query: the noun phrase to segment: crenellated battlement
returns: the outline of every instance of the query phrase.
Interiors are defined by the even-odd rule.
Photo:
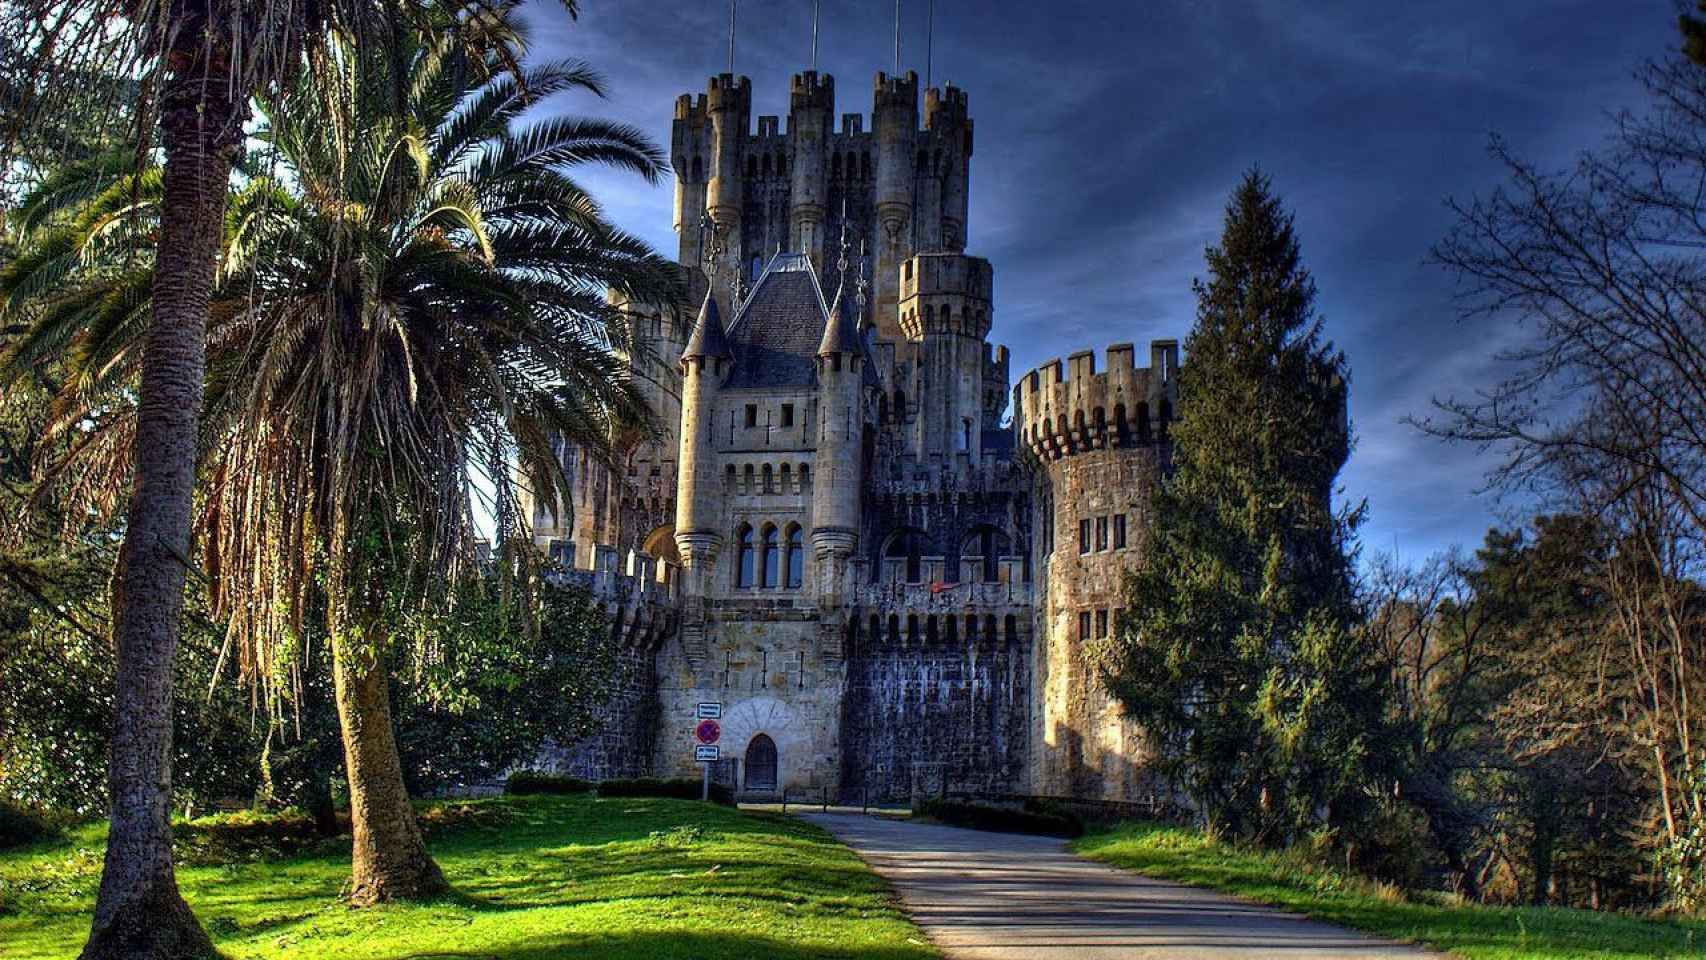
[[[953,334],[981,339],[987,336],[992,324],[990,305],[993,293],[993,269],[986,259],[952,253],[918,254],[902,263],[898,298],[899,320],[902,332],[914,340],[928,335]]]
[[[813,71],[807,71],[792,75],[790,82],[790,112],[796,112],[813,109],[833,113],[835,98],[835,84],[833,76]]]
[[[950,84],[940,88],[931,88],[925,92],[925,126],[931,130],[968,124],[969,108],[967,95],[965,91]]]
[[[592,565],[587,568],[561,567],[547,576],[556,585],[580,587],[603,607],[612,624],[613,638],[621,643],[641,647],[653,647],[674,634],[679,623],[680,609],[680,575],[677,566],[630,550],[625,565],[621,561],[621,552],[613,546],[599,545],[593,551]]]
[[[722,109],[736,109],[746,114],[750,114],[752,89],[750,79],[744,75],[740,76],[725,73],[709,77],[707,89],[708,109],[713,112]]]
[[[875,132],[879,118],[910,112],[913,132],[922,134],[970,128],[966,92],[957,88],[931,88],[923,92],[924,112],[921,124],[919,118],[919,80],[913,71],[902,77],[879,72],[873,83],[872,107],[869,114],[851,112],[840,114],[840,128],[829,132],[836,137],[865,136]],[[704,93],[679,95],[676,99],[674,118],[678,125],[710,132],[711,114],[724,110],[736,111],[744,120],[738,128],[744,142],[756,139],[761,133],[754,129],[751,111],[752,89],[749,78],[725,73],[710,77]],[[791,76],[789,123],[775,135],[793,136],[801,115],[813,111],[835,116],[835,82],[832,75],[808,71]]]
[[[880,71],[875,74],[873,85],[873,116],[895,110],[916,113],[918,102],[918,78],[916,72],[909,71],[903,76],[896,76]]]
[[[1013,388],[1014,424],[1020,443],[1045,462],[1088,450],[1149,444],[1164,440],[1177,398],[1178,344],[1173,340],[1158,340],[1151,343],[1151,366],[1137,367],[1135,347],[1130,343],[1110,345],[1106,353],[1106,369],[1098,372],[1095,352],[1085,350],[1071,355],[1066,361],[1052,360],[1024,375]]]

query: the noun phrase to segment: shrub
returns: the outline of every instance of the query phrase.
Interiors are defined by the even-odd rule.
[[[523,770],[510,774],[505,784],[505,793],[509,795],[553,795],[587,793],[595,789],[596,784],[591,781],[576,777],[560,775],[534,770]]]
[[[1059,808],[1030,810],[1015,809],[961,801],[933,799],[924,801],[916,807],[916,812],[945,824],[989,831],[1032,834],[1070,838],[1079,837],[1083,832],[1082,822],[1075,816]]]
[[[702,781],[692,778],[640,778],[636,779],[615,779],[602,781],[596,786],[600,797],[654,797],[696,800],[700,799],[702,791]],[[710,788],[710,798],[712,802],[727,806],[736,806],[733,789],[713,782]]]
[[[0,849],[19,847],[52,839],[60,835],[62,827],[53,818],[25,807],[0,799]]]

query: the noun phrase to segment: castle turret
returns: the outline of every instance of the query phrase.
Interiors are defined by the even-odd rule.
[[[682,378],[681,417],[675,538],[686,574],[686,589],[693,595],[704,596],[721,538],[720,486],[711,447],[711,432],[716,400],[733,360],[715,297],[708,291],[680,362]]]
[[[919,343],[920,380],[926,386],[917,399],[917,416],[911,423],[913,448],[937,460],[962,457],[972,464],[981,463],[985,408],[991,404],[990,391],[1005,392],[1006,381],[985,384],[985,374],[990,371],[991,350],[985,341],[992,324],[992,267],[985,259],[949,253],[915,255],[900,267],[899,323],[903,335]]]
[[[939,161],[933,152],[929,163],[937,168],[941,186],[940,249],[958,253],[965,249],[969,193],[969,162],[973,147],[973,123],[968,114],[967,96],[963,90],[948,85],[941,89],[932,88],[925,93],[925,127],[940,152]]]
[[[703,250],[702,221],[706,215],[708,175],[715,156],[705,94],[697,96],[683,95],[677,98],[672,132],[671,159],[676,181],[674,201],[673,227],[678,236],[679,250],[678,262],[695,268],[688,273],[693,283],[692,296],[702,295],[703,274],[697,269],[702,262]]]
[[[824,227],[827,210],[826,157],[828,143],[833,132],[834,81],[831,76],[808,71],[792,77],[788,134],[792,141],[793,159],[790,171],[790,240],[793,251],[808,254],[818,271],[824,268]]]
[[[915,72],[899,77],[879,72],[874,80],[873,131],[877,146],[874,209],[878,227],[875,239],[875,308],[880,332],[891,338],[896,336],[894,310],[897,299],[895,279],[900,265],[914,250],[915,173],[914,154],[918,120],[918,84]]]
[[[739,223],[743,202],[742,161],[750,124],[751,90],[748,78],[722,74],[710,79],[707,95],[707,111],[710,122],[714,160],[709,181],[706,209],[719,230],[731,230]]]
[[[1109,636],[1123,602],[1123,578],[1144,552],[1153,492],[1170,453],[1164,435],[1177,395],[1178,347],[1174,341],[1155,341],[1151,368],[1139,368],[1133,344],[1115,344],[1106,351],[1107,369],[1098,372],[1095,354],[1087,351],[1050,362],[1023,376],[1013,390],[1014,426],[1036,469],[1039,538],[1035,563],[1048,585],[1037,611],[1039,637],[1046,638],[1046,648],[1037,655],[1033,692],[1033,742],[1040,746],[1032,764],[1032,793],[1126,800],[1142,794],[1145,745],[1142,732],[1098,684],[1084,684],[1081,678],[1093,675],[1085,653],[1090,645]]]
[[[815,360],[819,387],[815,482],[812,503],[812,543],[818,569],[820,604],[838,609],[843,597],[843,586],[848,583],[848,564],[857,547],[863,475],[862,444],[864,425],[861,402],[866,360],[863,341],[838,289]]]

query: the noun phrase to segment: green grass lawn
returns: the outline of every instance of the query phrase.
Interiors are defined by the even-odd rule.
[[[889,888],[852,853],[815,826],[789,818],[684,801],[573,797],[501,798],[427,808],[430,847],[456,892],[438,903],[352,911],[338,899],[349,872],[348,840],[251,843],[252,832],[197,822],[179,830],[180,887],[220,947],[231,958],[554,960],[565,957],[616,958],[923,960],[938,955],[891,901]],[[81,827],[64,841],[0,854],[0,958],[74,958],[86,933],[99,874],[105,827]]]
[[[1307,864],[1294,856],[1250,851],[1211,841],[1199,832],[1161,825],[1129,824],[1083,837],[1073,845],[1079,854],[1153,877],[1216,889],[1319,919],[1398,940],[1421,943],[1472,960],[1562,960],[1566,958],[1605,958],[1706,957],[1706,924],[1698,921],[1661,922],[1614,914],[1555,908],[1501,908],[1404,897],[1361,880]]]

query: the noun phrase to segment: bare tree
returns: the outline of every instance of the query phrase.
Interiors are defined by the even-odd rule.
[[[1508,186],[1469,204],[1453,203],[1460,220],[1433,256],[1458,275],[1465,316],[1485,322],[1511,320],[1526,327],[1530,336],[1504,356],[1516,372],[1482,395],[1440,401],[1441,416],[1422,424],[1437,435],[1495,447],[1508,455],[1494,480],[1546,489],[1559,477],[1551,468],[1557,457],[1592,455],[1627,464],[1656,479],[1691,526],[1706,530],[1706,257],[1706,69],[1680,61],[1647,67],[1642,76],[1655,106],[1647,113],[1622,115],[1606,148],[1583,155],[1572,171],[1550,174],[1517,157],[1500,141],[1491,150],[1511,175]]]

